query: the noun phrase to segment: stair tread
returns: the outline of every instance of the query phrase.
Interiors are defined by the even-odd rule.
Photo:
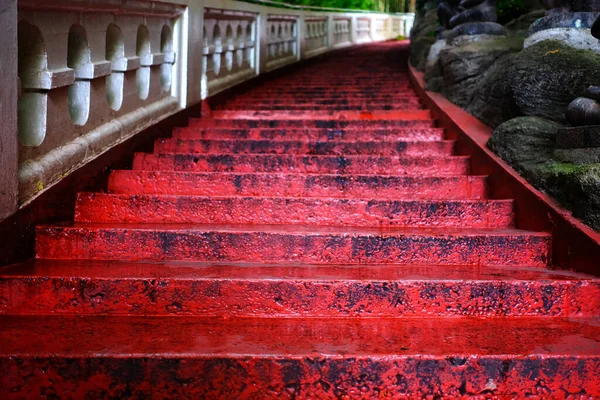
[[[467,282],[471,281],[490,282],[530,282],[547,284],[553,282],[561,283],[566,282],[580,283],[591,282],[600,283],[600,277],[559,269],[541,269],[536,267],[520,266],[427,265],[361,264],[318,264],[284,263],[275,264],[228,262],[145,262],[90,260],[31,260],[23,263],[0,268],[0,279],[13,278],[57,278],[61,277],[113,279],[162,279],[205,280],[223,279],[230,280],[268,280],[370,282]]]
[[[187,232],[203,232],[207,231],[218,232],[249,232],[294,235],[342,235],[346,236],[359,235],[372,236],[383,235],[453,237],[458,236],[508,236],[551,237],[550,233],[544,232],[523,230],[511,228],[424,228],[382,226],[384,227],[346,227],[302,225],[230,224],[173,224],[151,223],[137,224],[115,223],[70,222],[48,225],[40,225],[37,230],[54,228],[63,229],[107,229],[112,230],[116,229],[141,231],[148,230],[154,231]]]
[[[266,120],[271,119],[280,121],[293,120],[309,120],[314,121],[318,120],[337,121],[357,120],[359,122],[363,120],[374,121],[381,120],[404,121],[432,120],[430,110],[416,109],[411,110],[393,111],[322,111],[261,111],[247,110],[237,111],[217,110],[212,112],[211,118],[218,120],[257,120],[255,119]]]
[[[283,172],[247,172],[211,171],[184,171],[168,170],[164,171],[144,170],[117,170],[112,172],[122,174],[136,174],[147,173],[185,175],[196,175],[217,176],[221,175],[230,176],[244,175],[245,176],[271,176],[284,177],[289,176],[294,177],[298,176],[315,177],[331,177],[338,178],[345,177],[349,178],[370,180],[377,179],[388,179],[435,180],[440,180],[463,179],[470,180],[483,179],[487,177],[486,175],[462,175],[458,174],[452,175],[425,175],[421,174],[417,175],[401,174],[378,174],[374,175],[358,174],[354,173],[350,174],[314,173],[301,172],[297,173]],[[252,154],[246,154],[246,156],[255,156]]]
[[[405,203],[430,204],[501,204],[510,204],[515,201],[512,199],[409,199],[392,199],[371,197],[335,198],[305,196],[301,197],[262,195],[254,195],[250,196],[242,195],[201,195],[155,194],[121,193],[88,192],[78,192],[78,196],[95,197],[124,198],[147,198],[188,200],[209,200],[220,201],[232,199],[265,200],[271,200],[297,202],[324,202],[331,201],[347,203],[362,203],[371,202],[394,203],[404,204]]]
[[[430,358],[498,356],[545,357],[600,356],[600,318],[522,318],[518,319],[456,318],[349,319],[345,318],[310,319],[298,318],[236,318],[232,319],[172,317],[68,316],[0,316],[0,356],[5,357],[148,357],[182,357],[189,358],[220,357],[233,358],[253,356],[263,358],[331,357],[338,358],[365,358],[392,357],[403,359],[407,357]]]
[[[308,139],[279,139],[275,141],[278,145],[302,143],[302,144],[355,145],[365,145],[369,144],[388,145],[398,145],[403,143],[408,144],[452,144],[456,141],[443,139],[431,140],[412,140],[409,136],[392,142],[388,140],[339,140],[334,142],[330,140]],[[180,143],[215,143],[219,142],[230,143],[250,143],[254,142],[261,143],[271,143],[275,140],[268,138],[245,138],[174,138],[156,139],[160,143],[168,143],[173,142]]]

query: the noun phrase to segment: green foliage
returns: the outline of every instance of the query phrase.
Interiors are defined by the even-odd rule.
[[[497,0],[497,5],[498,21],[500,24],[504,24],[528,12],[530,7],[526,0]]]
[[[370,0],[283,0],[282,2],[299,5],[308,5],[324,7],[343,8],[361,9],[368,10],[372,10],[375,6],[374,1]]]
[[[314,6],[335,8],[350,9],[365,10],[391,12],[404,12],[405,8],[408,7],[410,0],[274,0],[282,3],[286,3],[296,5]],[[246,0],[250,2],[254,2],[251,0]]]

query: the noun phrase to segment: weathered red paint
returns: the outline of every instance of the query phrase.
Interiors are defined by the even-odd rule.
[[[225,172],[213,173],[158,171],[122,171],[113,171],[109,177],[109,190],[114,193],[159,194],[217,196],[237,195],[244,196],[299,197],[373,198],[382,199],[482,199],[486,193],[486,178],[479,176],[452,176],[430,177],[361,175],[297,174],[267,173],[231,173]]]
[[[218,172],[253,173],[318,174],[347,175],[406,175],[413,176],[426,175],[439,177],[465,175],[469,172],[469,158],[456,156],[444,157],[352,156],[322,156],[308,155],[230,154],[158,154],[136,153],[133,162],[133,170],[172,171]]]
[[[417,141],[439,141],[444,139],[444,130],[439,128],[419,129],[299,129],[238,129],[176,128],[173,132],[173,138],[182,139],[250,139],[261,140],[265,139],[276,140],[334,141],[389,141],[393,142],[406,140]]]
[[[218,128],[307,128],[332,129],[355,128],[376,128],[380,129],[395,128],[430,128],[434,127],[434,122],[431,118],[413,119],[386,119],[370,120],[366,118],[358,120],[348,119],[341,119],[335,120],[329,119],[324,115],[322,119],[301,119],[302,113],[297,113],[298,119],[284,119],[229,119],[229,117],[224,119],[201,119],[191,118],[189,122],[189,127]]]
[[[335,121],[340,120],[344,121],[351,120],[391,121],[424,120],[429,120],[431,117],[429,110],[391,111],[357,112],[347,111],[316,112],[296,111],[241,111],[217,110],[212,113],[213,118],[218,119],[261,120],[290,121],[299,120],[303,122],[308,121],[331,120]]]
[[[340,265],[279,265],[215,263],[135,263],[103,261],[42,260],[0,270],[0,314],[69,314],[136,315],[282,317],[427,317],[516,317],[539,316],[570,317],[596,316],[600,305],[600,279],[580,274],[536,269],[519,269],[504,267],[385,265],[344,266]]]
[[[272,224],[340,226],[456,227],[471,228],[511,228],[513,221],[513,205],[511,200],[462,200],[418,201],[306,198],[241,197],[235,196],[223,197],[123,194],[79,193],[76,205],[75,221],[82,222],[168,223],[227,224]]]
[[[113,171],[106,193],[80,193],[77,199],[76,223],[38,227],[37,260],[0,271],[0,398],[297,398],[600,398],[600,279],[581,274],[551,269],[551,236],[537,225],[523,231],[523,201],[497,185],[504,183],[494,176],[490,187],[478,153],[472,161],[456,128],[433,107],[448,135],[436,124],[409,85],[405,44],[389,43],[354,49],[348,56],[314,61],[313,67],[274,79],[214,108],[203,102],[201,119],[190,120],[190,127],[177,129],[173,138],[157,144],[154,154],[136,154],[132,171]],[[456,157],[448,138],[459,139]],[[360,106],[362,112],[333,110]],[[410,111],[386,110],[409,107]]]
[[[293,141],[285,140],[274,141],[266,139],[262,140],[242,139],[215,139],[209,140],[159,139],[155,144],[155,153],[160,154],[169,153],[192,154],[220,154],[225,153],[248,154],[299,154],[322,155],[364,155],[397,156],[403,155],[412,156],[451,156],[454,142],[450,141],[358,141],[347,142],[335,141],[319,142],[300,140]]]
[[[549,234],[507,229],[455,229],[393,228],[254,225],[124,224],[77,223],[70,225],[40,226],[37,231],[36,254],[39,259],[148,260],[217,261],[263,262],[267,263],[298,262],[321,264],[336,263],[349,264],[372,263],[403,264],[418,264],[525,265],[537,267],[546,267],[550,238]]]
[[[74,397],[204,398],[217,399],[246,398],[288,399],[301,398],[466,398],[592,398],[600,396],[600,385],[597,378],[600,367],[600,328],[594,319],[574,318],[568,320],[556,318],[380,319],[366,321],[357,319],[225,319],[152,317],[20,317],[0,317],[0,393],[5,399],[47,396]]]
[[[243,111],[249,110],[258,111],[274,111],[278,110],[283,111],[308,111],[313,112],[317,111],[322,112],[359,111],[369,111],[373,112],[383,110],[415,110],[422,109],[422,106],[414,104],[402,105],[404,104],[394,105],[389,105],[381,106],[370,104],[360,105],[318,106],[286,105],[259,105],[255,104],[251,106],[245,105],[229,105],[224,109],[230,111],[236,110]]]

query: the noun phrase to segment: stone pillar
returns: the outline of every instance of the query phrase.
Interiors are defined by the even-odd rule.
[[[352,15],[350,21],[350,40],[352,44],[356,44],[358,38],[357,23],[358,23],[356,15]]]
[[[334,28],[335,24],[334,17],[330,14],[327,18],[327,48],[331,49],[333,47],[334,43]]]
[[[202,77],[202,67],[203,55],[202,50],[203,46],[204,8],[204,0],[191,0],[188,6],[187,17],[187,32],[182,32],[185,36],[187,33],[187,63],[182,59],[180,60],[181,64],[185,64],[186,68],[187,83],[186,106],[196,104],[202,101],[200,84]]]
[[[0,79],[2,90],[0,90],[0,220],[4,219],[16,211],[18,198],[18,187],[17,178],[18,156],[17,108],[18,94],[18,69],[17,4],[17,0],[0,0],[0,50]]]
[[[257,74],[261,74],[266,72],[266,68],[268,52],[268,14],[266,11],[262,10],[257,17],[256,38],[257,50],[257,54],[258,58],[256,63],[258,68]]]
[[[374,41],[378,36],[377,29],[377,18],[373,16],[372,15],[369,19],[370,23],[370,41]]]

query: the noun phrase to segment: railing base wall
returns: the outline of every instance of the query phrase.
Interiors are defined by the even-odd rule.
[[[200,116],[199,106],[197,105],[177,112],[120,143],[74,171],[9,217],[0,223],[0,266],[16,263],[32,258],[34,253],[35,226],[42,224],[73,220],[74,204],[77,192],[106,190],[109,171],[115,169],[131,169],[133,154],[137,152],[152,152],[155,140],[159,138],[168,137],[173,127],[187,125],[189,118]]]

